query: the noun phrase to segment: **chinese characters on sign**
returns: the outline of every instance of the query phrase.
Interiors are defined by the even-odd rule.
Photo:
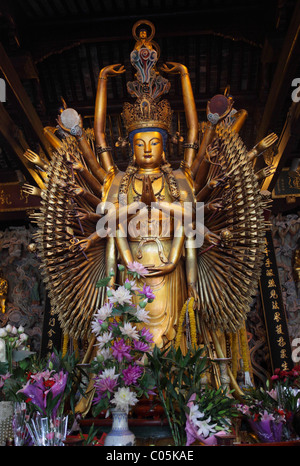
[[[36,196],[31,196],[22,189],[22,184],[18,182],[9,182],[7,183],[0,183],[0,220],[2,217],[5,221],[7,212],[11,212],[26,211],[32,209],[39,208],[40,204],[40,198]]]
[[[62,334],[57,315],[53,311],[51,308],[49,299],[47,297],[45,308],[43,328],[42,342],[41,353],[42,356],[49,356],[53,353],[53,348],[61,348],[61,340]]]
[[[265,258],[262,268],[260,284],[261,298],[267,333],[272,367],[273,372],[277,368],[284,370],[290,370],[293,366],[291,355],[291,349],[288,331],[287,321],[283,303],[279,278],[274,247],[271,232],[267,230],[265,238]]]

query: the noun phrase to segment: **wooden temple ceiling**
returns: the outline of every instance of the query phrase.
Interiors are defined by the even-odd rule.
[[[42,131],[43,126],[55,126],[62,96],[69,107],[73,107],[83,116],[86,127],[92,124],[98,73],[103,66],[114,63],[123,63],[127,73],[109,81],[107,130],[115,141],[123,130],[119,115],[124,101],[129,99],[125,82],[133,79],[133,71],[129,58],[134,42],[131,31],[134,23],[140,19],[152,20],[156,29],[155,40],[161,48],[160,62],[173,61],[184,63],[189,70],[200,119],[205,119],[206,102],[215,94],[223,92],[228,84],[237,109],[246,108],[249,115],[242,134],[249,149],[260,139],[274,130],[280,137],[277,154],[268,154],[257,163],[262,164],[273,159],[278,167],[273,177],[269,177],[265,189],[272,190],[282,168],[290,166],[292,160],[300,156],[299,104],[291,100],[292,80],[300,76],[300,0],[253,0],[246,2],[238,0],[3,0],[0,4],[0,76],[7,82],[6,101],[0,105],[0,183],[16,176],[38,184],[33,168],[22,157],[22,152],[28,147],[36,151],[40,146],[47,156],[48,149]],[[179,77],[168,76],[171,82],[169,99],[175,114],[177,129],[184,133],[184,118]],[[119,166],[123,167],[128,163],[121,150],[115,148],[115,157]],[[180,148],[175,148],[169,157],[175,166],[180,158]],[[284,209],[290,208],[284,202],[276,201]]]

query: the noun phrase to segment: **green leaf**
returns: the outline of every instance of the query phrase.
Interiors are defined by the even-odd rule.
[[[0,373],[1,375],[5,375],[8,371],[9,366],[8,363],[9,362],[0,362]]]
[[[36,353],[34,352],[33,352],[25,350],[13,350],[12,353],[13,361],[18,362],[22,361],[23,360],[28,358],[34,354]]]
[[[95,406],[92,410],[93,416],[95,416],[99,415],[101,411],[107,410],[109,406],[109,402],[108,398],[104,398],[106,399],[101,399]]]
[[[96,288],[105,287],[108,285],[111,279],[111,277],[105,277],[105,278],[98,280],[95,286]]]

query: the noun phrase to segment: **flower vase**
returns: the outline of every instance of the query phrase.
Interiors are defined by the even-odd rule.
[[[261,443],[280,442],[282,439],[283,422],[275,422],[272,420],[267,420],[257,421],[249,420],[250,425],[256,435]]]
[[[13,430],[12,426],[13,414],[13,402],[9,401],[1,401],[0,404],[0,446],[4,446],[6,444],[6,440],[9,438],[13,438]]]
[[[135,435],[129,430],[128,425],[128,414],[123,411],[113,409],[112,412],[113,421],[111,431],[107,435],[105,439],[104,446],[135,446]]]

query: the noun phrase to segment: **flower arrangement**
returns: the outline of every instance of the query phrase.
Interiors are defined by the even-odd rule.
[[[155,346],[152,354],[149,355],[150,366],[155,380],[155,384],[170,427],[175,445],[181,446],[186,444],[186,432],[185,428],[186,420],[186,414],[189,409],[187,405],[190,399],[193,394],[200,391],[202,381],[201,377],[207,368],[207,359],[202,348],[188,348],[186,354],[183,353],[180,347],[176,349],[172,344],[168,348],[161,349]]]
[[[1,398],[6,401],[18,401],[18,397],[16,394],[18,388],[20,388],[19,383],[24,377],[24,371],[30,362],[30,358],[34,353],[26,349],[27,339],[28,341],[28,335],[24,332],[24,328],[21,326],[17,328],[9,324],[4,327],[0,328],[0,390]]]
[[[74,353],[66,356],[62,357],[61,353],[54,351],[48,361],[40,361],[36,367],[32,366],[27,375],[27,381],[17,392],[26,402],[30,412],[38,412],[42,415],[50,418],[54,418],[63,414],[66,400],[68,401],[73,412],[75,407],[75,393],[73,389],[73,383],[77,376],[76,371],[77,360]]]
[[[234,402],[230,394],[223,390],[223,388],[216,389],[206,386],[197,393],[195,393],[191,396],[187,405],[190,411],[186,415],[186,426],[185,426],[187,437],[187,447],[196,441],[209,445],[215,445],[217,442],[215,434],[220,433],[228,433],[231,429],[231,418],[237,415],[237,412],[234,406]]]
[[[280,368],[275,369],[274,373],[271,377],[271,380],[273,384],[285,384],[285,386],[295,387],[300,388],[300,365],[296,365],[290,371],[278,369]]]
[[[58,373],[52,370],[47,369],[35,374],[30,374],[26,385],[18,391],[27,396],[26,402],[32,404],[42,414],[49,417],[55,417],[62,402],[62,398],[65,390],[68,376],[63,370]]]
[[[6,327],[0,328],[0,362],[8,364],[8,370],[10,373],[12,372],[13,360],[18,360],[21,356],[16,354],[14,359],[14,354],[17,351],[25,351],[25,346],[28,339],[28,335],[24,332],[24,328],[21,326],[17,328],[7,323]],[[24,352],[24,356],[28,357],[28,354]]]
[[[153,336],[145,326],[149,321],[149,315],[145,308],[148,302],[152,302],[155,297],[150,287],[145,284],[141,290],[136,281],[147,271],[141,264],[134,262],[128,265],[127,277],[123,285],[116,284],[112,287],[107,287],[107,302],[95,313],[92,325],[92,332],[96,335],[97,355],[91,367],[92,373],[96,374],[94,380],[95,396],[93,402],[93,414],[98,415],[101,411],[106,410],[108,416],[111,408],[115,408],[128,413],[131,407],[135,405],[140,397],[153,394],[154,381],[147,364],[147,356],[152,350]],[[109,281],[105,279],[98,286],[105,286]],[[119,264],[119,271],[125,271],[124,267]]]
[[[283,371],[277,368],[270,380],[267,380],[265,388],[249,389],[244,398],[244,402],[237,405],[237,409],[247,418],[252,429],[258,436],[261,441],[266,442],[270,442],[290,439],[293,434],[292,420],[299,407],[300,397],[300,391],[298,387],[300,374],[299,367],[296,367],[290,371]]]
[[[286,421],[284,411],[278,407],[277,403],[274,403],[274,399],[264,390],[261,388],[259,389],[252,389],[250,393],[245,397],[245,403],[237,404],[237,408],[247,419],[250,426],[261,442],[266,443],[280,441],[282,436],[283,423]]]

